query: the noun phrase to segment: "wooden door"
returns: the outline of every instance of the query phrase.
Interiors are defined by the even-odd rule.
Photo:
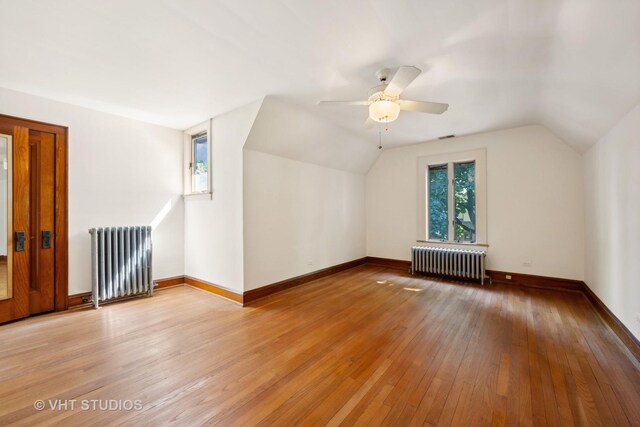
[[[6,175],[11,177],[11,184],[7,183],[8,202],[2,203],[4,181],[0,178],[0,229],[3,225],[2,214],[8,217],[5,234],[0,231],[0,239],[7,238],[6,250],[0,242],[0,251],[6,251],[7,273],[2,270],[2,254],[0,253],[0,323],[36,314],[67,309],[67,277],[66,140],[66,128],[22,119],[0,116],[0,156],[2,156],[2,144],[9,140],[8,165]],[[3,277],[6,286],[3,293]]]

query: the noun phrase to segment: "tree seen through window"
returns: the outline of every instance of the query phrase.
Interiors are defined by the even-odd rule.
[[[429,166],[427,175],[428,185],[428,239],[449,241],[451,234],[452,240],[463,242],[476,242],[476,200],[475,161],[467,162]],[[449,205],[453,205],[452,211],[453,213],[452,224],[449,223]],[[453,175],[452,187],[449,186],[449,173]]]

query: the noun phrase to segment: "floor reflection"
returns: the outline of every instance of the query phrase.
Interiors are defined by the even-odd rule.
[[[8,291],[7,268],[7,261],[5,257],[0,258],[0,299],[4,299],[8,297]]]

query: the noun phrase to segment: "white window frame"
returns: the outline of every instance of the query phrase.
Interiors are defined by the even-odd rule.
[[[487,191],[486,168],[486,148],[474,150],[418,157],[418,216],[418,232],[417,241],[422,242],[471,246],[488,246],[487,225]],[[475,161],[476,209],[476,242],[458,242],[454,240],[453,219],[454,210],[453,201],[453,164],[458,163]],[[429,166],[443,165],[448,164],[448,216],[449,228],[447,241],[429,239],[428,232],[428,186],[427,182]]]
[[[211,200],[213,192],[212,181],[213,172],[212,161],[212,120],[208,120],[184,131],[184,153],[183,151],[184,164],[183,168],[184,174],[184,191],[183,196],[185,200],[202,199],[206,199]],[[193,192],[194,167],[193,162],[193,137],[206,132],[207,138],[207,153],[208,157],[207,174],[207,192]]]

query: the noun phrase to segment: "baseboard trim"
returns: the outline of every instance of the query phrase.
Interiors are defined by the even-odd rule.
[[[491,270],[486,270],[487,276],[494,282],[507,284],[511,285],[533,287],[543,289],[579,292],[583,292],[583,282],[576,280],[534,275]],[[375,265],[407,271],[411,269],[411,261],[376,257],[367,257],[367,264]],[[511,276],[510,280],[505,278],[507,275]]]
[[[218,285],[188,276],[178,276],[156,280],[156,290],[164,289],[175,286],[188,285],[214,294],[244,306],[252,302],[270,295],[343,271],[365,264],[380,266],[406,271],[410,269],[411,261],[374,257],[365,257],[336,265],[244,292],[240,294]],[[487,275],[496,283],[550,290],[580,293],[584,294],[602,320],[616,335],[635,358],[640,362],[640,342],[583,281],[492,270],[487,270]],[[68,296],[68,309],[90,306],[91,291]],[[122,301],[136,297],[125,297],[112,300],[106,303]],[[506,279],[506,275],[511,275],[511,280]]]
[[[176,286],[187,285],[212,293],[244,306],[258,299],[337,273],[364,264],[370,264],[406,270],[410,267],[411,262],[372,257],[365,257],[339,264],[271,284],[239,294],[231,290],[209,282],[189,276],[177,276],[155,280],[155,290]],[[91,291],[68,296],[69,308],[75,308],[92,305],[87,301],[91,296]],[[115,302],[131,298],[125,297],[111,300],[108,302]]]
[[[83,306],[89,306],[92,304],[86,300],[91,298],[92,294],[91,292],[85,292],[81,293],[75,294],[68,296],[68,309],[77,308]]]
[[[154,291],[166,289],[171,287],[187,285],[193,287],[215,294],[236,303],[243,304],[243,296],[221,286],[188,276],[176,276],[168,278],[155,280],[155,285]],[[90,301],[92,294],[91,292],[84,292],[68,296],[68,309],[89,307],[92,305]],[[116,298],[101,303],[101,305],[127,300],[139,297],[139,295]]]
[[[244,292],[244,303],[245,305],[254,301],[279,292],[337,273],[346,270],[362,265],[367,263],[367,257],[363,257],[355,260],[339,264],[319,270],[271,284]]]
[[[184,276],[184,283],[187,285],[212,293],[229,300],[240,304],[241,305],[245,305],[245,299],[243,294],[239,294],[233,291],[218,285],[198,279],[188,276]]]
[[[90,301],[93,292],[84,292],[82,293],[74,294],[68,296],[68,308],[70,309],[88,307],[92,305]],[[170,287],[184,285],[184,276],[176,276],[168,278],[154,280],[155,286],[154,290],[164,289]],[[114,302],[118,302],[139,297],[138,294],[134,296],[127,296],[113,299],[100,304],[108,304]]]
[[[68,310],[92,307],[93,305],[91,301],[92,293],[90,292],[85,292],[72,295],[68,296]],[[129,296],[124,296],[116,298],[111,299],[107,301],[101,301],[99,306],[135,299],[142,297],[147,295],[133,295]]]
[[[164,288],[176,286],[183,285],[185,277],[183,276],[175,276],[169,278],[159,279],[154,281],[155,285],[155,289],[164,289]]]
[[[393,259],[376,257],[371,257],[367,256],[366,259],[366,263],[371,265],[375,265],[382,266],[390,268],[399,269],[406,271],[410,271],[411,265],[411,261]]]
[[[640,342],[626,326],[620,321],[588,286],[583,281],[583,286],[584,294],[603,321],[618,337],[636,359],[640,362]]]
[[[559,278],[526,274],[491,270],[487,270],[486,272],[493,282],[521,286],[531,287],[550,290],[554,290],[576,292],[583,292],[584,288],[584,282],[577,280]],[[506,276],[511,276],[511,279],[507,279]]]

